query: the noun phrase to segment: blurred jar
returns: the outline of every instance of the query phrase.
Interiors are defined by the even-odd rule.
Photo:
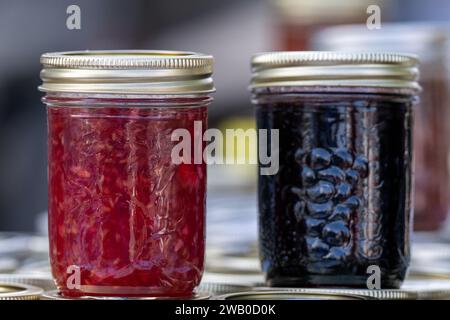
[[[369,5],[377,5],[383,8],[383,19],[385,19],[384,15],[389,13],[390,7],[385,3],[379,0],[309,0],[272,0],[276,29],[275,35],[276,37],[276,43],[275,47],[280,50],[311,50],[311,40],[315,33],[325,27],[340,24],[361,23],[365,23],[368,16],[367,9]]]
[[[352,25],[329,28],[319,33],[313,41],[313,46],[320,50],[345,51],[378,51],[405,52],[417,54],[421,62],[421,70],[420,83],[423,89],[421,96],[421,102],[416,114],[414,133],[415,176],[414,223],[415,230],[438,230],[442,225],[446,218],[450,203],[448,154],[450,150],[450,102],[448,82],[447,55],[448,30],[444,25],[420,24],[409,24],[393,23],[383,25],[381,30],[369,30],[363,25]]]
[[[46,53],[41,58],[44,68],[41,74],[48,116],[49,198],[49,224],[50,258],[52,273],[59,290],[66,296],[94,295],[107,296],[189,296],[200,281],[203,269],[205,245],[206,164],[193,155],[199,150],[195,145],[188,155],[183,153],[183,161],[174,160],[172,154],[178,142],[172,139],[174,130],[181,130],[192,139],[201,138],[207,126],[207,107],[211,100],[212,84],[212,57],[188,52],[115,51],[96,52]],[[78,278],[77,285],[70,281]]]

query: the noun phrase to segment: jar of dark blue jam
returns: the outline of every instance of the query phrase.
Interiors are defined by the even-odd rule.
[[[253,76],[251,86],[252,98],[256,111],[258,129],[278,130],[279,138],[278,145],[267,149],[277,151],[280,166],[274,175],[259,175],[259,223],[260,257],[268,286],[373,287],[379,285],[383,288],[398,288],[404,280],[410,260],[410,232],[412,213],[412,141],[413,111],[420,88],[417,82],[418,62],[415,56],[402,54],[318,52],[274,52],[255,55],[252,61]]]

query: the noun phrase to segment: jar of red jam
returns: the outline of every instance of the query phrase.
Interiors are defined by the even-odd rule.
[[[256,55],[252,61],[253,76],[251,86],[253,102],[256,106],[257,125],[259,129],[278,130],[279,141],[277,146],[271,146],[279,158],[279,169],[275,175],[259,175],[259,224],[260,256],[268,284],[272,286],[313,286],[366,287],[374,278],[369,279],[375,269],[381,288],[398,288],[404,279],[410,259],[410,235],[412,176],[412,143],[413,109],[420,88],[417,83],[418,61],[414,56],[397,54],[320,52],[275,52]]]
[[[65,296],[189,296],[200,281],[204,266],[205,231],[206,168],[204,160],[194,159],[194,137],[201,137],[207,126],[207,108],[214,90],[212,78],[212,57],[196,53],[156,51],[88,51],[84,52],[49,53],[42,55],[41,90],[47,93],[43,99],[47,106],[48,122],[49,234],[52,274],[61,293]],[[176,129],[180,129],[192,138],[192,153],[183,156],[183,162],[172,160],[173,147],[180,142],[171,136]]]

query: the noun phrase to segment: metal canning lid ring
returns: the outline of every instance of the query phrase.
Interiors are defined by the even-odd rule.
[[[413,277],[408,279],[404,282],[402,287],[404,291],[409,291],[417,293],[419,299],[450,299],[450,280],[447,278],[432,277],[426,276],[421,278],[415,278]]]
[[[418,292],[410,290],[392,289],[379,289],[375,290],[363,289],[323,289],[319,288],[315,289],[305,288],[277,288],[275,289],[283,292],[302,293],[332,294],[352,295],[361,296],[367,297],[372,299],[387,300],[415,300],[419,298]],[[269,290],[274,290],[274,288],[268,287],[263,287],[255,289],[262,292]]]
[[[0,300],[39,300],[42,293],[43,293],[43,289],[34,286],[16,283],[15,284],[11,283],[0,283]]]
[[[42,276],[31,274],[0,274],[0,283],[7,284],[22,284],[34,286],[40,288],[44,290],[52,290],[56,288],[56,286],[52,278],[46,276]]]
[[[56,288],[55,282],[49,277],[30,274],[0,274],[0,283],[7,284],[23,284],[33,286],[40,288],[44,290],[52,290]]]
[[[313,291],[309,292],[297,292],[281,290],[266,290],[262,291],[254,291],[242,292],[227,294],[219,296],[213,298],[213,300],[365,300],[370,299],[370,297],[359,295],[342,293],[327,292],[317,292]]]
[[[213,66],[213,56],[198,53],[179,51],[120,50],[112,51],[81,51],[46,53],[42,55],[40,60],[43,67],[41,74],[42,84],[39,88],[43,92],[64,93],[151,94],[163,95],[179,94],[205,94],[214,92],[215,90],[212,78]]]
[[[257,54],[252,59],[252,78],[250,88],[253,89],[269,87],[309,87],[316,86],[331,87],[358,87],[381,88],[391,88],[421,90],[418,81],[419,71],[418,67],[419,63],[417,56],[410,54],[374,52],[342,52],[310,51],[272,52]]]

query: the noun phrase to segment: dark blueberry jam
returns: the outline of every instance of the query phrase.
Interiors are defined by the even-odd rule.
[[[320,92],[316,93],[276,92],[272,89],[266,89],[255,94],[258,129],[279,129],[279,172],[274,175],[259,176],[259,220],[260,256],[268,284],[272,286],[321,286],[366,287],[368,278],[367,268],[373,264],[381,269],[381,288],[398,288],[405,277],[410,258],[409,239],[410,235],[412,156],[412,112],[415,99],[413,95],[378,93],[340,93]]]

